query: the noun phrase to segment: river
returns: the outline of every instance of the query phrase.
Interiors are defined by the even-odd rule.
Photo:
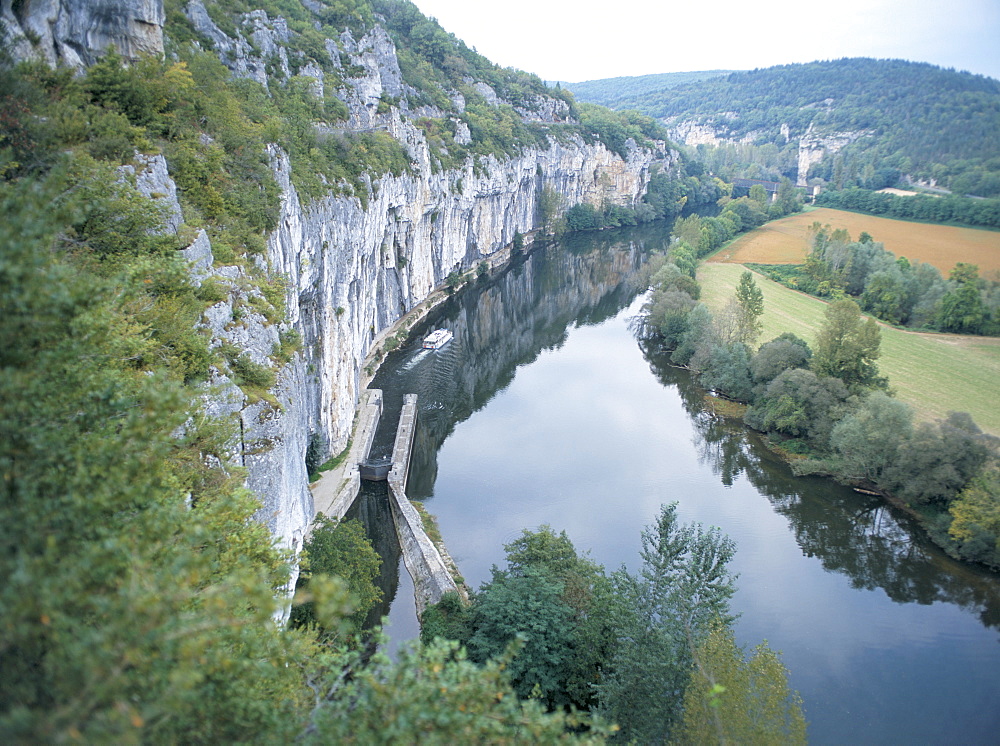
[[[641,268],[649,250],[663,247],[665,231],[658,226],[570,238],[523,258],[502,274],[464,289],[416,330],[413,342],[389,356],[371,386],[385,391],[386,410],[373,453],[389,449],[403,393],[418,393],[420,420],[407,493],[437,517],[444,540],[469,585],[477,588],[504,559],[504,546],[524,529],[549,524],[610,571],[624,564],[636,570],[642,528],[652,522],[663,502],[677,502],[680,519],[719,527],[738,544],[732,568],[739,576],[734,606],[738,642],[751,646],[764,640],[781,655],[803,700],[812,743],[996,744],[1000,731],[1000,578],[952,560],[930,544],[906,517],[881,502],[819,478],[797,478],[743,426],[713,418],[686,373],[667,366],[661,356],[637,343],[627,326],[642,304]],[[378,490],[367,491],[353,512],[363,517],[386,561],[382,580],[387,599],[377,613],[389,615],[387,631],[395,646],[418,635],[411,589]],[[453,330],[455,341],[436,353],[419,350],[419,337],[437,325]]]

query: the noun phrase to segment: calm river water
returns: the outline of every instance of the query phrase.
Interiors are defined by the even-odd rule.
[[[764,640],[779,651],[804,702],[812,744],[997,744],[1000,740],[1000,582],[997,577],[953,561],[929,544],[906,518],[879,502],[821,479],[796,478],[743,427],[711,418],[689,377],[637,343],[627,326],[643,302],[639,272],[648,250],[663,245],[662,227],[572,238],[532,254],[500,276],[459,293],[414,336],[444,325],[456,334],[453,342],[438,352],[421,351],[416,341],[389,357],[372,386],[384,389],[387,407],[375,450],[389,451],[403,393],[419,394],[420,422],[408,492],[438,518],[443,538],[467,581],[474,587],[489,579],[491,564],[503,564],[504,546],[524,529],[547,525],[567,532],[576,546],[609,569],[637,567],[640,530],[654,519],[662,503],[677,501],[680,519],[717,526],[737,542],[737,640],[749,646]],[[358,505],[383,554],[388,632],[396,645],[417,635],[411,582],[400,562],[388,516],[376,491]]]

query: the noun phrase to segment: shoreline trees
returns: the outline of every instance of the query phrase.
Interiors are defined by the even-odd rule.
[[[1000,536],[993,516],[1000,508],[997,482],[983,475],[992,474],[1000,457],[1000,440],[984,434],[966,414],[954,413],[942,421],[915,426],[910,408],[885,393],[889,383],[877,370],[881,334],[874,319],[862,320],[860,309],[851,298],[837,297],[828,305],[815,350],[793,335],[782,335],[756,349],[734,340],[726,310],[715,318],[697,298],[701,289],[679,285],[674,279],[679,272],[672,253],[687,251],[680,236],[654,277],[643,317],[634,326],[636,333],[669,351],[671,363],[690,369],[704,388],[746,405],[743,423],[764,433],[783,452],[808,457],[791,463],[798,474],[821,474],[897,497],[924,514],[924,525],[934,540],[953,556],[1000,568]],[[832,258],[846,238],[833,235],[823,241]],[[964,267],[959,271],[967,284],[973,281],[975,271]]]

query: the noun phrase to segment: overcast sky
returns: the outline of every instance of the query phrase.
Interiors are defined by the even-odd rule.
[[[781,64],[847,57],[904,58],[1000,78],[1000,0],[712,0],[699,2],[691,0],[506,0],[495,3],[472,0],[413,0],[425,15],[437,18],[441,25],[497,64],[535,72],[544,79],[574,82],[609,77],[713,69],[750,69]]]

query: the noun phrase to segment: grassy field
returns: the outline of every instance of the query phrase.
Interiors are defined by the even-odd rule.
[[[880,371],[888,376],[898,398],[912,405],[920,419],[942,418],[950,411],[968,411],[984,431],[1000,436],[1000,339],[995,338],[908,332],[882,325],[882,356],[879,361]],[[764,330],[760,341],[766,341],[786,331],[792,332],[814,345],[816,333],[823,324],[826,302],[784,287],[760,275],[755,278],[764,295],[765,303]],[[740,276],[745,269],[740,264],[705,263],[698,269],[703,301],[713,310],[723,307],[734,294]]]
[[[958,261],[977,264],[983,277],[1000,272],[1000,231],[992,231],[903,221],[825,208],[817,208],[774,221],[739,237],[716,255],[713,260],[738,263],[801,264],[809,250],[809,227],[817,221],[834,229],[844,228],[855,241],[864,230],[896,255],[932,264],[946,276]]]

